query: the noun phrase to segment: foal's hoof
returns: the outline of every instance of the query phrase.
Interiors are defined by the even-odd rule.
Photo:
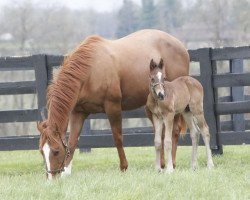
[[[173,164],[173,168],[175,169],[176,168],[176,164],[174,162]]]
[[[214,168],[214,164],[213,163],[209,163],[208,162],[207,167],[209,170]]]
[[[170,168],[165,171],[167,172],[165,173],[170,174],[174,172],[174,168]]]
[[[158,173],[162,173],[163,171],[163,169],[161,168],[156,168],[156,170]]]
[[[165,162],[161,162],[161,169],[164,169],[165,167]]]

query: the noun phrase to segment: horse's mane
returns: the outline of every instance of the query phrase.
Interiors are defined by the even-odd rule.
[[[94,53],[96,49],[102,40],[103,39],[97,36],[92,36],[83,41],[76,49],[65,58],[63,64],[60,68],[58,74],[54,78],[51,84],[49,85],[47,95],[48,120],[48,124],[56,124],[58,129],[63,132],[65,130],[60,130],[63,125],[67,122],[69,115],[73,108],[76,103],[79,92],[82,85],[87,78],[89,74],[94,58]]]

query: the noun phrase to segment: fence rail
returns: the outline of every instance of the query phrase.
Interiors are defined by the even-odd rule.
[[[211,136],[211,146],[214,151],[222,152],[222,145],[233,145],[245,143],[250,145],[250,120],[245,118],[244,113],[250,113],[250,100],[249,95],[244,94],[244,86],[250,86],[250,73],[243,71],[243,59],[250,59],[250,46],[245,47],[232,47],[217,49],[205,48],[194,50],[189,50],[190,58],[191,62],[197,62],[200,66],[200,75],[195,77],[202,83],[205,92],[204,103],[205,116],[210,128]],[[33,94],[37,94],[38,104],[38,109],[20,110],[8,110],[0,111],[0,123],[19,122],[28,122],[41,120],[39,109],[46,105],[46,89],[52,77],[53,70],[56,66],[60,66],[63,61],[64,56],[38,55],[24,57],[18,57],[0,58],[0,71],[34,70],[36,81],[28,81],[5,83],[0,83],[0,95]],[[85,122],[78,145],[79,148],[87,148],[110,147],[114,146],[110,129],[104,130],[93,130],[90,124],[90,119],[106,119],[105,114],[93,114]],[[123,129],[124,141],[124,146],[149,146],[153,145],[153,138],[152,127],[135,127]],[[21,150],[38,149],[39,136],[14,136],[12,137],[0,137],[0,150]],[[143,107],[132,111],[126,111],[122,113],[123,118],[146,118]],[[228,61],[230,69],[228,73],[220,74],[216,73],[219,68],[217,61]],[[223,87],[230,87],[230,96],[218,97],[218,88]],[[190,137],[187,135],[184,139],[180,139],[180,145],[191,145]],[[230,115],[232,120],[222,121],[220,115]]]

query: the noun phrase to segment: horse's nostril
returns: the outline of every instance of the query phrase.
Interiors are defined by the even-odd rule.
[[[162,100],[164,99],[164,94],[160,92],[158,95],[159,99]]]

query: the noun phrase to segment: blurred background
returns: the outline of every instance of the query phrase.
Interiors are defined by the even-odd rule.
[[[108,38],[113,39],[121,37],[140,29],[147,28],[156,28],[167,32],[177,37],[185,44],[188,49],[194,49],[202,47],[238,46],[250,44],[250,0],[105,0],[14,0],[0,0],[0,56],[8,56],[34,54],[40,53],[53,54],[65,54],[71,50],[88,35],[95,34]]]
[[[71,51],[87,36],[95,34],[111,39],[119,38],[141,29],[148,28],[156,28],[167,32],[173,35],[182,41],[188,49],[194,49],[205,47],[246,46],[250,44],[250,0],[104,0],[12,0],[0,0],[0,57],[13,56],[23,56],[37,54],[47,54],[64,55]],[[36,95],[6,95],[0,97],[0,110],[25,109],[37,108],[37,102]],[[35,123],[12,123],[10,124],[0,124],[0,136],[11,135],[36,134]],[[0,72],[0,82],[21,81],[30,81],[35,80],[34,71],[7,71],[5,72]],[[191,68],[192,74],[196,73],[196,68]],[[148,122],[135,122],[144,124]]]

